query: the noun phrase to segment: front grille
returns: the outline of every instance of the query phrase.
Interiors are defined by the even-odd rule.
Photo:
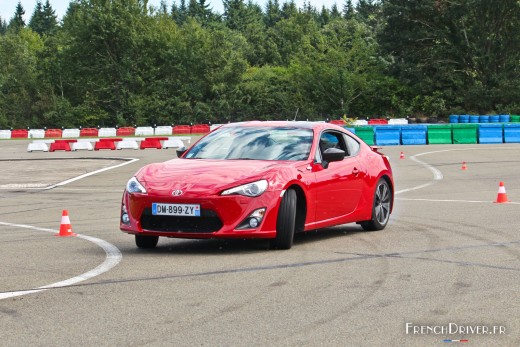
[[[201,217],[164,216],[152,215],[152,211],[150,207],[143,211],[141,218],[141,225],[143,229],[154,231],[162,232],[209,233],[217,231],[222,227],[222,223],[220,219],[214,211],[201,209]]]

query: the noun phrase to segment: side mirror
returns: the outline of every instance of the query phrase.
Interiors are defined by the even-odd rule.
[[[187,150],[188,149],[184,146],[179,148],[176,150],[177,157],[180,158]]]
[[[328,148],[322,153],[323,160],[329,163],[331,162],[342,161],[345,157],[345,151],[335,148]]]

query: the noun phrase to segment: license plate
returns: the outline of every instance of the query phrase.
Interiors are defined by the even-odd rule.
[[[192,204],[172,204],[156,203],[152,203],[152,214],[155,215],[183,216],[200,217],[200,205]]]

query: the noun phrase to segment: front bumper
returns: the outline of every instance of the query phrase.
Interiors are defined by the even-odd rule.
[[[130,194],[125,191],[122,200],[122,211],[125,206],[128,217],[128,223],[124,223],[120,217],[120,229],[125,233],[133,234],[179,238],[195,238],[199,239],[218,238],[274,238],[276,234],[276,223],[281,191],[267,191],[258,197],[246,197],[238,195],[222,196],[188,196],[178,197],[149,194]],[[201,210],[201,217],[153,216],[151,212],[152,203],[200,204]],[[255,228],[237,229],[254,211],[265,207],[265,214],[261,223]]]

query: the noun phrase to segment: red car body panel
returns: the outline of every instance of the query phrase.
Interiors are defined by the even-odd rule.
[[[348,223],[369,220],[371,217],[376,184],[381,177],[385,177],[393,191],[392,171],[387,157],[374,150],[357,137],[344,129],[337,126],[325,123],[293,122],[247,122],[240,126],[295,127],[304,127],[313,130],[314,139],[308,159],[299,161],[187,159],[179,158],[160,163],[148,165],[139,170],[135,177],[147,190],[147,194],[124,192],[122,202],[128,211],[129,223],[120,222],[120,229],[125,233],[182,238],[275,238],[276,228],[279,206],[284,192],[290,187],[297,189],[305,201],[306,209],[304,231]],[[192,231],[189,222],[198,223],[198,217],[182,217],[190,218],[185,229],[170,231],[159,231],[143,227],[144,216],[151,207],[152,203],[199,204],[202,210],[221,221],[221,227],[214,231]],[[334,130],[347,134],[360,143],[359,151],[356,155],[337,162],[331,162],[327,168],[314,161],[321,132],[325,130]],[[267,190],[257,198],[238,195],[220,195],[224,190],[263,179],[267,180],[269,184]],[[264,219],[257,228],[237,230],[238,226],[254,211],[261,208],[266,208]],[[174,190],[182,190],[183,194],[179,196],[171,195]]]

